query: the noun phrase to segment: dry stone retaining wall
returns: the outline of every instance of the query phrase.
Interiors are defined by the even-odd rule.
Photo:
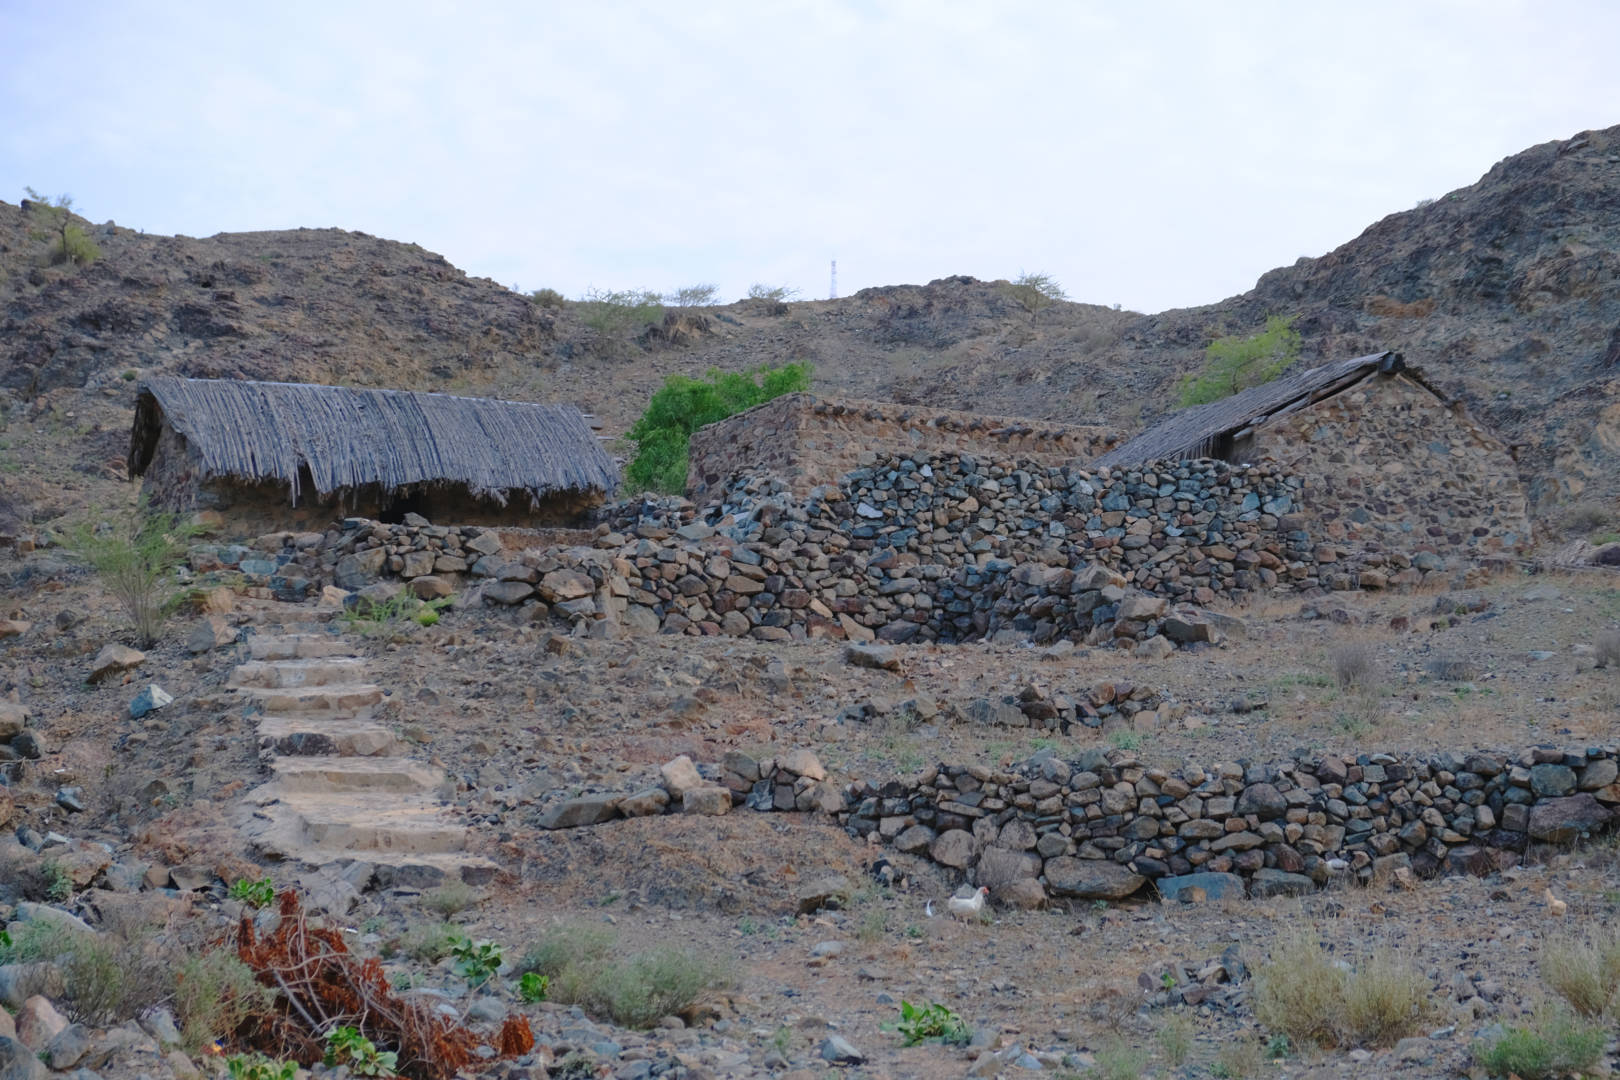
[[[1090,751],[1073,764],[1052,756],[1013,772],[971,766],[938,766],[914,781],[851,785],[841,820],[856,836],[875,836],[899,849],[964,872],[970,881],[1019,897],[1046,896],[1105,899],[1129,895],[1151,880],[1170,895],[1185,887],[1220,887],[1221,881],[1191,875],[1236,875],[1255,893],[1300,892],[1345,876],[1362,880],[1404,868],[1421,877],[1445,873],[1487,873],[1516,862],[1529,843],[1564,844],[1611,827],[1620,800],[1615,746],[1570,752],[1540,747],[1517,754],[1443,753],[1431,757],[1364,755],[1351,760],[1331,757],[1266,765],[1228,763],[1166,771],[1119,752]]]
[[[709,505],[722,500],[739,476],[770,475],[785,482],[792,492],[804,497],[814,485],[833,483],[859,465],[862,451],[891,454],[928,453],[993,453],[1056,465],[1094,459],[1120,438],[1107,429],[857,400],[819,398],[806,392],[783,396],[696,431],[690,439],[688,490],[700,504]]]

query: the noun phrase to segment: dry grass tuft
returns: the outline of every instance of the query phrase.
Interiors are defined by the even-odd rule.
[[[1350,642],[1337,645],[1330,651],[1329,660],[1335,680],[1342,690],[1362,689],[1371,685],[1376,677],[1377,669],[1376,657],[1372,646],[1362,642]]]
[[[1595,1019],[1610,1015],[1617,1005],[1616,997],[1620,989],[1620,931],[1610,929],[1591,933],[1581,938],[1568,938],[1549,942],[1543,949],[1539,967],[1542,980],[1581,1016]]]
[[[1596,660],[1596,666],[1603,668],[1614,666],[1620,667],[1620,630],[1612,629],[1607,629],[1600,632],[1594,641],[1593,647]]]
[[[1374,953],[1357,969],[1347,970],[1329,957],[1313,934],[1301,933],[1286,939],[1274,950],[1271,959],[1256,972],[1255,1013],[1261,1023],[1301,1046],[1388,1046],[1420,1029],[1429,1014],[1432,989],[1424,974],[1384,953]]]

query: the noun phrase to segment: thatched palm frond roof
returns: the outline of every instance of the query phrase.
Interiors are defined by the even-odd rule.
[[[131,475],[143,474],[165,423],[183,436],[206,477],[288,482],[297,501],[302,469],[321,497],[336,491],[374,486],[388,492],[413,485],[462,484],[474,495],[504,503],[515,494],[526,493],[532,503],[557,493],[612,492],[618,485],[617,469],[578,409],[568,405],[546,405],[428,393],[304,384],[155,377],[140,387],[129,459]]]
[[[1399,354],[1388,351],[1337,361],[1311,369],[1289,373],[1216,402],[1188,408],[1174,414],[1097,458],[1093,466],[1131,466],[1159,460],[1179,460],[1207,456],[1221,437],[1235,433],[1261,419],[1347,387],[1374,372],[1395,372],[1405,367]]]

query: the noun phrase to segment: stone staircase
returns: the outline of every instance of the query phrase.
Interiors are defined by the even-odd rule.
[[[272,779],[250,792],[240,810],[242,831],[257,853],[318,868],[345,861],[372,864],[399,884],[427,885],[449,876],[480,884],[494,874],[494,864],[469,852],[470,830],[451,816],[439,791],[449,782],[442,772],[410,758],[391,730],[373,718],[371,710],[383,700],[382,689],[367,681],[366,664],[339,638],[322,632],[254,636],[249,643],[249,658],[235,667],[227,685],[254,717],[261,751],[267,755]]]

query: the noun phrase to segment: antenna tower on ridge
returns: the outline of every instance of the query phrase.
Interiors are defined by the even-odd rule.
[[[837,263],[835,258],[831,262],[831,282],[830,286],[829,299],[835,299],[838,297],[837,284]]]

